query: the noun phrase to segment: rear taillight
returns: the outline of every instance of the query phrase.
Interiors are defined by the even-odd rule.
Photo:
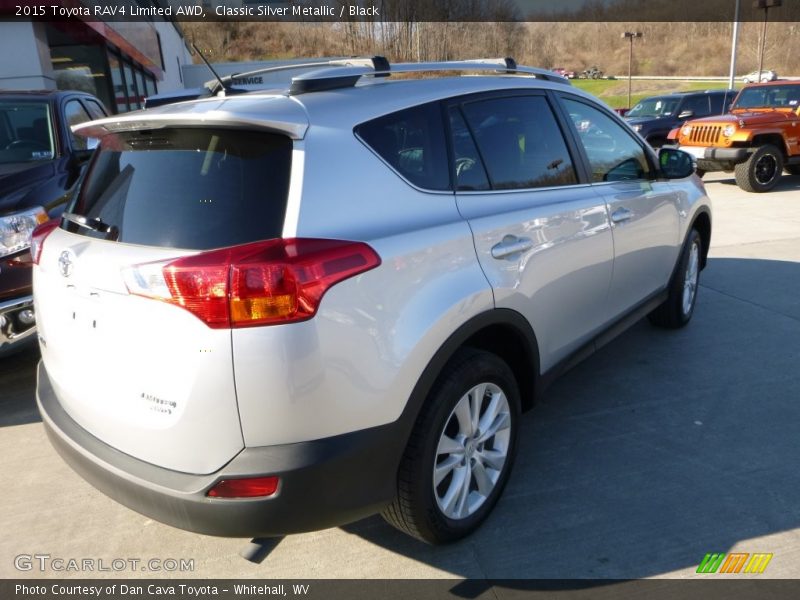
[[[380,257],[366,243],[323,239],[278,239],[210,251],[173,260],[136,265],[123,270],[123,276],[130,293],[169,302],[187,310],[213,328],[243,327],[296,322],[313,317],[325,292],[335,284],[380,265]]]
[[[279,483],[279,477],[275,476],[267,476],[269,477],[248,478],[221,480],[210,489],[207,493],[207,497],[218,498],[248,498],[272,496],[276,493]]]
[[[40,224],[32,231],[31,238],[30,253],[33,262],[38,265],[40,260],[44,242],[46,238],[60,223],[60,218],[55,218]]]

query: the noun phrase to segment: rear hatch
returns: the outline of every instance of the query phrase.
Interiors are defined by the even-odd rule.
[[[186,122],[177,123],[150,121],[142,131],[132,120],[116,130],[105,131],[80,190],[67,209],[68,216],[44,240],[34,278],[36,311],[44,364],[58,400],[75,421],[99,439],[138,459],[173,470],[203,474],[217,470],[243,448],[235,389],[230,328],[196,316],[213,309],[208,300],[193,304],[159,299],[162,266],[178,258],[213,249],[279,237],[283,227],[291,168],[292,140],[275,130],[237,129]],[[192,285],[203,287],[203,280],[193,280]],[[95,136],[102,128],[88,128]]]

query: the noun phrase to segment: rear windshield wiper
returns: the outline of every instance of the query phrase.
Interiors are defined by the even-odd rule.
[[[119,228],[115,225],[111,225],[104,222],[98,218],[88,219],[87,217],[67,212],[62,213],[62,219],[81,227],[104,234],[106,239],[114,241],[118,239],[119,233]]]

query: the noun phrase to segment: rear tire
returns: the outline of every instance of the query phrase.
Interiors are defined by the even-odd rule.
[[[783,156],[781,151],[775,146],[771,144],[765,144],[752,153],[746,161],[735,165],[735,178],[738,186],[745,191],[756,193],[766,192],[774,188],[780,179],[783,168]]]
[[[520,413],[520,399],[517,383],[509,366],[494,354],[464,347],[445,366],[433,387],[417,420],[400,464],[396,498],[381,514],[387,522],[404,532],[427,543],[437,544],[455,541],[473,532],[489,514],[499,498],[510,474],[516,451]]]
[[[699,283],[700,266],[702,258],[702,238],[696,229],[692,229],[689,234],[680,257],[677,269],[670,283],[668,290],[668,298],[647,316],[653,325],[665,328],[674,329],[683,327],[690,321],[694,311]]]

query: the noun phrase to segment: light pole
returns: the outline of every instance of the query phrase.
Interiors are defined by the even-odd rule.
[[[732,34],[732,44],[728,88],[732,90],[735,89],[736,54],[737,50],[739,26],[740,10],[740,0],[735,0],[735,11]]]
[[[753,8],[764,10],[764,20],[760,46],[759,50],[758,81],[760,83],[762,78],[763,62],[767,28],[768,14],[769,8],[776,8],[782,6],[782,0],[755,0],[753,3]]]
[[[625,32],[621,34],[621,38],[628,38],[630,42],[629,57],[628,82],[628,99],[627,108],[630,109],[631,107],[632,74],[633,42],[635,38],[642,38],[644,33],[638,32]],[[767,1],[775,1],[773,0],[764,0]]]

